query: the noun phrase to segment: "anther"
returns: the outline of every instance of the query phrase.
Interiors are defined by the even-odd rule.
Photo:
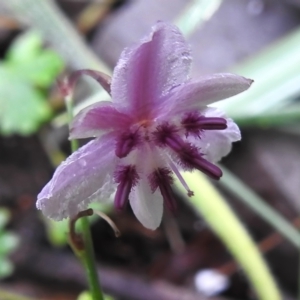
[[[138,174],[137,174],[135,166],[129,165],[125,166],[119,166],[117,170],[115,172],[115,181],[120,184],[117,187],[117,189],[114,201],[115,208],[119,210],[122,210],[126,205],[127,204],[129,195],[133,187],[136,185],[139,178]]]
[[[151,188],[153,192],[158,188],[159,188],[166,206],[170,211],[175,211],[177,208],[177,206],[171,186],[173,184],[173,180],[172,173],[168,168],[158,168],[149,176],[149,180]]]
[[[226,119],[218,117],[206,117],[201,115],[197,112],[192,112],[185,115],[181,122],[182,125],[186,131],[186,134],[193,134],[199,136],[202,130],[223,130],[227,128],[227,123]]]
[[[197,169],[201,171],[213,179],[219,180],[222,175],[222,173],[221,169],[212,163],[203,158],[203,156],[196,147],[192,145],[186,144],[178,154],[181,162],[183,166],[189,169]]]
[[[177,134],[178,130],[174,125],[169,125],[168,123],[164,123],[164,124],[159,125],[153,133],[155,140],[159,146],[167,146],[169,147],[176,152],[180,151],[184,144],[184,142],[181,137]]]
[[[121,134],[117,139],[116,147],[115,149],[115,153],[117,157],[122,158],[126,157],[135,147],[138,144],[139,140],[139,136],[137,132],[128,132]]]

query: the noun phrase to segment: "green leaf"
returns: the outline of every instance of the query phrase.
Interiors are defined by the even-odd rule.
[[[277,300],[282,299],[280,292],[276,285],[275,281],[270,272],[257,247],[237,217],[223,198],[202,173],[198,172],[191,173],[189,172],[183,172],[182,174],[189,187],[196,194],[192,197],[186,198],[196,211],[200,213],[211,228],[220,238],[234,257],[244,270],[257,293],[259,299],[264,300]],[[186,191],[177,178],[175,183],[179,191],[186,196]]]
[[[0,211],[0,232],[3,229],[8,222],[10,217],[9,211],[7,209],[1,208]]]
[[[2,134],[7,135],[18,133],[24,135],[28,135],[34,133],[42,122],[48,119],[51,115],[51,109],[41,92],[33,88],[31,84],[16,77],[13,72],[4,66],[0,67],[0,130]]]
[[[44,217],[43,219],[46,226],[46,230],[48,238],[52,245],[59,247],[65,246],[67,244],[68,238],[68,221],[69,220],[65,219],[61,221],[55,221],[51,219]]]
[[[22,81],[26,81],[39,87],[45,88],[51,85],[55,79],[58,74],[62,71],[62,62],[60,58],[53,52],[49,50],[44,50],[43,52],[39,53],[36,57],[29,61],[24,61],[26,62],[15,64],[16,63],[7,62],[12,72],[14,73],[15,77]]]
[[[0,256],[6,255],[11,253],[12,251],[16,249],[16,248],[19,244],[19,240],[17,236],[14,234],[9,232],[5,232],[5,233],[0,234]]]
[[[83,291],[77,298],[77,300],[93,300],[93,299],[89,291]],[[108,295],[104,295],[104,300],[114,300],[114,298]]]
[[[93,300],[91,295],[89,291],[83,291],[82,294],[81,292],[77,298],[77,300]]]
[[[14,269],[13,265],[12,264],[9,260],[5,258],[0,256],[0,279],[4,278],[12,274]]]
[[[16,64],[21,63],[25,61],[30,61],[34,59],[41,50],[42,46],[42,39],[40,34],[36,31],[29,31],[24,34],[20,36],[13,42],[6,55],[7,60]]]
[[[33,133],[38,130],[40,124],[48,120],[52,114],[51,108],[46,99],[45,93],[47,88],[51,85],[63,68],[63,62],[59,56],[52,51],[43,49],[41,37],[36,33],[30,32],[25,34],[16,40],[8,51],[5,62],[0,63],[0,132],[5,135],[10,135],[16,133],[23,135],[28,135]]]

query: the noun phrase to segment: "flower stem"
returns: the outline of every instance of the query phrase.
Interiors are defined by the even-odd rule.
[[[85,269],[87,276],[89,287],[90,292],[93,300],[103,300],[104,298],[100,285],[100,281],[98,277],[94,256],[93,246],[90,228],[88,217],[85,216],[80,218],[81,234],[83,241],[84,248],[77,251],[72,247],[78,257],[81,261]],[[73,118],[73,107],[72,94],[71,94],[65,98],[66,106],[69,118],[69,125]],[[78,149],[78,140],[71,140],[71,147],[72,153]]]
[[[89,284],[90,292],[93,300],[103,300],[104,298],[99,282],[98,274],[95,265],[93,246],[88,218],[89,217],[82,217],[80,220],[81,229],[82,233],[82,237],[84,242],[84,251],[80,252],[80,258],[86,270],[86,272]]]

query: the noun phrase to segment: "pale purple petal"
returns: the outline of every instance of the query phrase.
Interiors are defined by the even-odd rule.
[[[71,124],[70,135],[70,139],[74,139],[92,137],[96,137],[101,135],[111,130],[118,130],[126,128],[130,124],[131,120],[129,116],[119,112],[113,107],[111,102],[105,101],[101,101],[103,102],[98,102],[89,106],[78,113]]]
[[[142,40],[140,44],[132,48],[125,49],[121,55],[119,62],[115,68],[112,80],[111,88],[113,103],[127,111],[133,112],[136,117],[148,116],[158,100],[160,96],[165,94],[172,87],[187,81],[191,62],[190,51],[182,35],[179,31],[177,27],[163,22],[158,22],[152,29],[151,34]]]
[[[223,112],[216,108],[207,108],[204,114],[207,117],[222,117],[226,119],[227,123],[227,129],[221,130],[207,130],[201,135],[201,139],[195,139],[195,144],[200,148],[202,153],[204,153],[205,158],[211,162],[215,163],[225,156],[230,152],[232,147],[232,143],[241,139],[241,134],[239,129],[237,125],[230,118],[226,118]]]
[[[248,89],[251,85],[253,81],[244,77],[227,73],[216,74],[202,77],[196,80],[192,80],[171,90],[169,94],[163,97],[159,110],[165,114],[169,114],[171,112],[175,114],[192,109],[200,109],[211,103],[231,97],[240,93]]]
[[[113,149],[114,145],[114,140],[112,136],[107,135],[90,142],[75,152],[57,168],[50,182],[44,188],[38,196],[37,204],[37,208],[42,210],[44,215],[55,220],[61,220],[68,217],[74,217],[80,211],[84,210],[90,202],[98,201],[102,199],[106,200],[114,190],[113,177],[113,171],[116,164],[116,161]]]
[[[162,217],[163,211],[163,199],[161,194],[158,190],[152,193],[149,183],[146,179],[141,179],[138,184],[135,188],[131,193],[129,197],[130,203],[133,211],[138,220],[143,224],[146,228],[154,230],[160,225]]]

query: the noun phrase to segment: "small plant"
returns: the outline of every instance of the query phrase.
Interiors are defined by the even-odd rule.
[[[9,259],[8,260],[8,255],[14,250],[15,250],[18,245],[19,241],[17,236],[14,234],[10,232],[5,230],[5,226],[6,226],[8,222],[10,217],[9,213],[6,209],[0,208],[0,279],[8,276],[12,274],[13,270],[13,266]]]
[[[50,117],[52,112],[50,106],[46,100],[45,90],[51,86],[56,78],[63,68],[63,62],[57,54],[50,50],[42,48],[42,40],[40,36],[37,32],[30,31],[17,38],[7,52],[5,59],[0,62],[0,133],[4,135],[10,135],[15,133],[23,135],[28,135],[34,133],[39,127],[42,122],[46,121]]]

